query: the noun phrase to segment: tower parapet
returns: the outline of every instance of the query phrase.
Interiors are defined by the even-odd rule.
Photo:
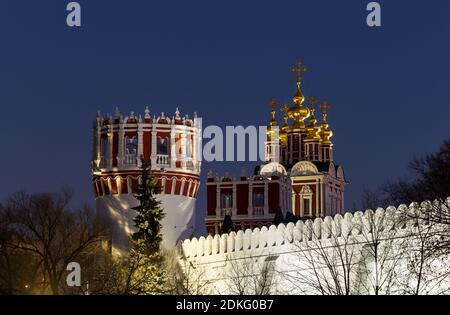
[[[92,168],[92,180],[96,201],[97,212],[99,216],[109,220],[111,225],[112,249],[120,254],[127,248],[129,236],[134,230],[134,221],[135,211],[131,209],[139,203],[135,197],[140,180],[141,157],[150,162],[152,175],[156,177],[162,192],[157,196],[166,215],[162,223],[164,238],[163,244],[167,247],[172,246],[180,239],[189,237],[193,235],[195,203],[200,184],[201,154],[201,119],[197,118],[195,113],[192,119],[187,115],[182,117],[178,108],[170,119],[163,112],[152,117],[147,106],[143,117],[132,112],[124,117],[116,108],[114,116],[109,115],[102,117],[99,113],[94,124]]]

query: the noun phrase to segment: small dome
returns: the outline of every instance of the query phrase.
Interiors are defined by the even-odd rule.
[[[287,173],[286,168],[285,170],[284,166],[279,163],[275,162],[273,162],[263,166],[260,171],[260,175],[267,176],[275,175],[279,175],[281,174],[286,175]]]

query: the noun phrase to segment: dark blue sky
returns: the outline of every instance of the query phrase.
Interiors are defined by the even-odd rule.
[[[76,203],[92,202],[90,178],[91,125],[97,109],[107,114],[117,105],[124,112],[141,112],[147,104],[153,112],[173,112],[178,105],[184,114],[198,112],[205,124],[228,125],[265,125],[269,118],[268,101],[273,95],[281,101],[290,101],[295,89],[290,67],[298,57],[311,69],[304,77],[303,90],[305,94],[327,99],[334,105],[328,120],[334,132],[335,160],[344,166],[349,184],[347,188],[347,207],[351,207],[364,188],[374,188],[388,180],[405,174],[407,162],[414,157],[437,149],[441,141],[450,135],[449,115],[450,83],[450,23],[447,15],[450,10],[449,1],[381,1],[383,27],[371,30],[365,23],[367,0],[325,1],[79,1],[82,7],[82,29],[70,29],[65,25],[67,0],[35,1],[2,0],[0,14],[0,47],[1,163],[0,199],[19,189],[34,191],[53,191],[65,184],[76,188]],[[251,170],[250,165],[230,163],[204,164],[203,176],[210,167],[220,173],[228,171],[238,177],[241,166]],[[205,208],[205,196],[203,188],[197,205],[201,214]]]

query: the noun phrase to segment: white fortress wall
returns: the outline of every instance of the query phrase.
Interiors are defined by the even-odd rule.
[[[208,288],[208,293],[236,294],[237,280],[245,283],[249,294],[255,293],[251,286],[261,278],[261,271],[270,267],[271,286],[269,292],[278,294],[313,293],[306,282],[329,276],[330,270],[334,268],[339,271],[344,268],[329,267],[328,263],[342,266],[349,262],[353,286],[352,293],[371,293],[367,266],[373,265],[367,252],[375,243],[379,241],[379,250],[384,256],[384,265],[377,272],[400,277],[407,274],[407,255],[415,251],[420,244],[419,234],[426,230],[432,238],[443,226],[433,225],[431,233],[427,228],[428,223],[422,220],[417,227],[415,220],[400,220],[409,216],[413,217],[421,207],[428,207],[431,203],[413,204],[409,206],[389,207],[385,209],[380,208],[375,211],[370,210],[320,219],[302,221],[266,228],[234,232],[227,234],[188,239],[179,243],[182,259],[189,262],[194,267],[197,281],[203,282]],[[450,281],[446,280],[434,283],[427,278],[430,289],[437,293],[450,288]],[[445,258],[444,262],[433,261],[431,270],[449,266],[450,260]],[[409,279],[389,279],[394,282],[389,289],[398,292],[397,288]],[[361,265],[365,268],[367,274],[361,275]],[[349,257],[346,261],[340,256],[344,253]],[[388,271],[387,268],[395,268],[395,272]],[[445,206],[450,206],[450,197]],[[319,269],[320,276],[313,274],[319,272],[315,268]]]

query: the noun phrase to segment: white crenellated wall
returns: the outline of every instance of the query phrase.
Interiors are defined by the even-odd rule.
[[[181,252],[183,261],[187,261],[198,271],[203,273],[203,282],[208,283],[209,289],[208,293],[235,294],[229,287],[229,283],[235,280],[232,275],[238,265],[250,264],[256,266],[262,266],[268,257],[275,257],[277,274],[285,274],[296,270],[291,270],[293,265],[306,267],[308,261],[302,261],[301,250],[323,247],[330,247],[343,243],[351,237],[354,246],[363,247],[373,235],[374,232],[380,234],[380,239],[385,242],[389,239],[416,239],[418,228],[412,220],[398,220],[407,217],[414,217],[421,208],[428,207],[433,204],[438,206],[437,200],[433,203],[425,202],[421,204],[414,203],[409,206],[389,207],[385,209],[380,208],[375,211],[369,210],[363,212],[347,213],[343,216],[339,214],[333,217],[320,218],[313,220],[299,221],[295,224],[291,223],[266,228],[234,232],[227,234],[188,239],[178,243],[178,248]],[[295,289],[286,280],[279,280],[276,289],[272,288],[272,293],[285,293],[287,287],[289,293],[295,293]],[[447,205],[439,204],[450,208],[450,198],[447,198]],[[443,282],[450,290],[450,282]],[[421,224],[426,227],[428,223],[420,220]],[[252,269],[252,274],[259,273]],[[405,222],[403,225],[394,222]],[[392,250],[392,256],[396,251]],[[402,241],[403,246],[407,243]],[[255,292],[246,292],[251,294]],[[376,227],[377,231],[373,231]]]

